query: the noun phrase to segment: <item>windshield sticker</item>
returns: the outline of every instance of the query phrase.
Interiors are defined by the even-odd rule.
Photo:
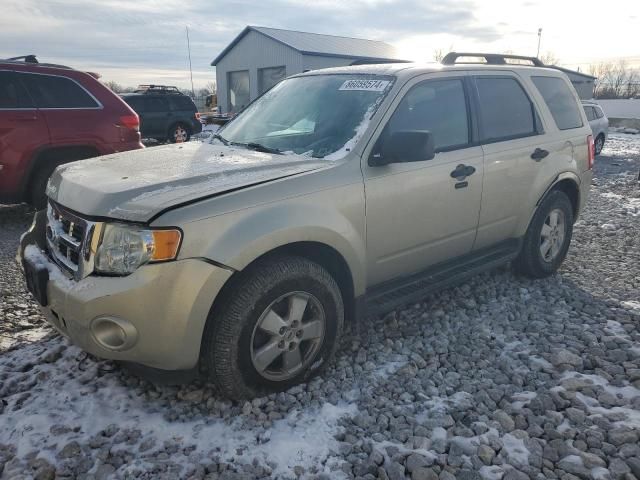
[[[359,79],[357,80],[348,80],[343,83],[339,90],[352,91],[369,91],[380,92],[384,91],[391,81],[384,80],[375,80]]]

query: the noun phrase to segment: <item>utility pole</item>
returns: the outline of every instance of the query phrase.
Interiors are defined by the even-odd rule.
[[[186,31],[187,41],[188,51],[189,65],[190,75],[192,94],[193,98],[195,98],[195,93],[193,83],[192,66],[190,50],[190,44],[188,26],[186,26]]]
[[[539,28],[538,31],[538,42],[537,53],[536,57],[539,58],[540,52],[541,36],[542,32],[542,28]]]

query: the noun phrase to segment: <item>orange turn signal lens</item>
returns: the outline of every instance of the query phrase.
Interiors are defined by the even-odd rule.
[[[165,230],[152,230],[154,245],[151,261],[162,261],[175,259],[177,255],[181,239],[181,232],[178,230],[172,230],[169,229]]]

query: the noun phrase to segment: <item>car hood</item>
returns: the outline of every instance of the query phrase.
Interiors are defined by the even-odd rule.
[[[182,144],[156,147],[104,156],[63,165],[56,170],[50,179],[47,191],[49,198],[70,209],[88,216],[107,217],[129,221],[146,222],[162,211],[181,204],[235,190],[326,167],[330,163],[298,155],[279,155],[257,152],[238,147],[216,146],[198,142],[190,142]]]

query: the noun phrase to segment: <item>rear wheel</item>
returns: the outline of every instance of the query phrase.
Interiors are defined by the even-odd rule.
[[[603,148],[605,139],[603,134],[599,134],[596,138],[594,142],[594,151],[595,155],[599,155],[601,152]]]
[[[553,190],[545,198],[539,206],[530,224],[524,239],[522,248],[514,263],[516,271],[532,278],[542,278],[550,275],[557,271],[565,258],[571,241],[573,225],[573,208],[567,195],[559,190]]]
[[[189,140],[191,135],[190,130],[185,124],[181,123],[177,123],[170,128],[169,134],[169,138],[168,138],[171,143],[175,143],[186,142]]]
[[[209,376],[224,395],[236,399],[249,398],[286,389],[315,375],[331,360],[342,334],[344,318],[343,300],[337,283],[325,269],[316,263],[301,257],[282,256],[260,263],[244,273],[232,291],[222,299],[221,307],[211,312],[203,338],[203,364]]]

